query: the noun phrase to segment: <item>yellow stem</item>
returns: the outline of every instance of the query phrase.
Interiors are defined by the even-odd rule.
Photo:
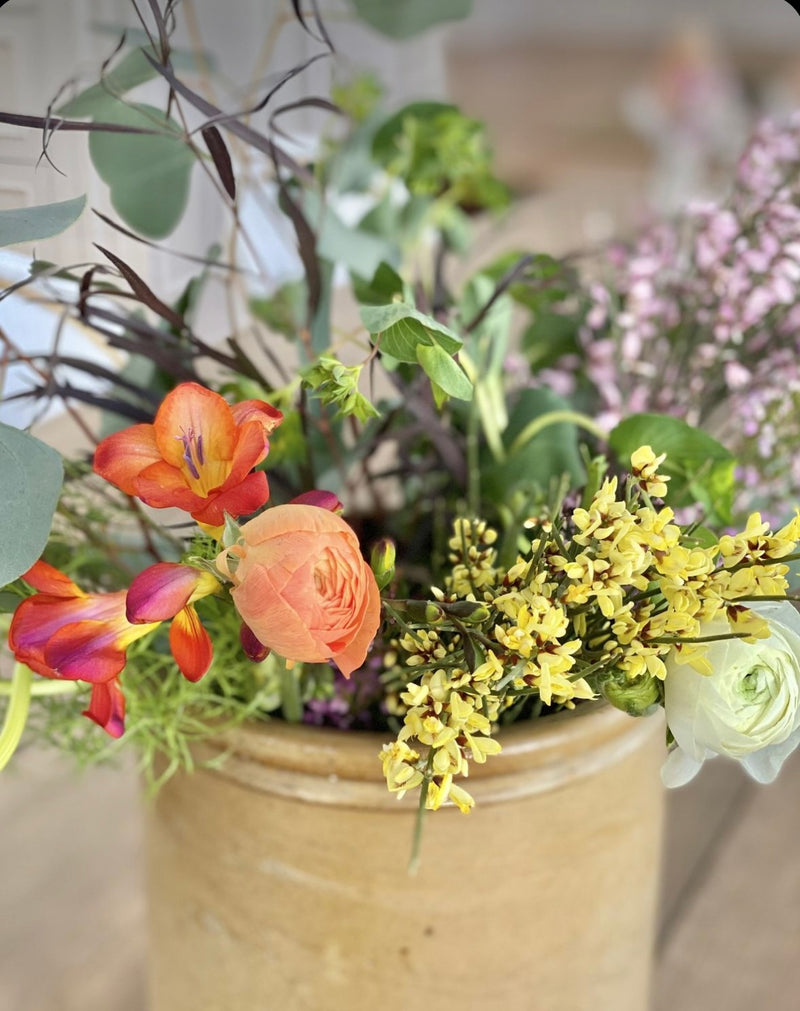
[[[532,420],[519,434],[509,450],[509,455],[513,455],[536,436],[552,425],[560,423],[570,423],[584,429],[602,441],[607,439],[607,433],[589,417],[581,413],[569,410],[554,410],[546,413]]]
[[[25,665],[21,663],[16,663],[12,677],[10,697],[0,737],[0,771],[6,766],[15,752],[21,738],[26,723],[29,707],[33,672]]]

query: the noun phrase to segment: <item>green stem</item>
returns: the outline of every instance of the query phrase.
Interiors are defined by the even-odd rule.
[[[73,694],[81,689],[81,685],[75,681],[48,680],[46,681],[38,681],[32,684],[30,690],[30,697],[40,697]],[[0,680],[0,696],[11,696],[16,692],[14,681]]]
[[[419,869],[421,857],[421,847],[424,823],[426,813],[426,804],[433,764],[433,748],[427,758],[425,777],[420,788],[420,796],[412,843],[412,849],[408,867],[408,876],[415,876]]]
[[[607,437],[607,433],[597,425],[595,421],[582,413],[569,410],[558,410],[548,412],[534,419],[526,425],[516,438],[509,450],[510,457],[517,452],[536,436],[552,425],[560,423],[570,423],[584,429],[600,440],[605,441]]]
[[[28,714],[33,673],[27,666],[21,663],[16,663],[12,677],[10,698],[3,725],[0,735],[0,771],[6,766],[15,752],[21,738],[26,722]]]

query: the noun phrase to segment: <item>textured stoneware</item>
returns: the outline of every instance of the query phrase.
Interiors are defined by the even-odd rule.
[[[468,785],[478,804],[469,816],[448,808],[426,818],[421,866],[415,878],[406,874],[416,807],[411,796],[400,802],[385,790],[377,755],[384,737],[272,724],[245,728],[228,739],[232,753],[221,771],[176,776],[163,790],[148,814],[152,1011],[407,1011],[414,1008],[461,1011],[647,1011],[663,807],[658,769],[663,757],[663,724],[659,718],[635,720],[609,708],[588,705],[571,714],[509,728],[501,737],[504,753],[473,769]]]

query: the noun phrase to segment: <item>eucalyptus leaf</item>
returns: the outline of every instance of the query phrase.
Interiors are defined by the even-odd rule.
[[[47,542],[63,479],[63,467],[60,455],[50,447],[27,433],[0,423],[0,565],[0,587],[8,584],[27,571],[40,556]]]
[[[84,195],[70,200],[31,207],[0,211],[0,247],[49,238],[64,231],[77,221],[86,206],[86,196]]]
[[[119,98],[135,87],[148,81],[157,76],[156,70],[144,55],[142,49],[138,48],[126,54],[112,70],[104,75],[102,80],[86,89],[56,109],[57,114],[66,118],[92,118],[103,119],[105,111],[116,107]]]
[[[421,344],[417,345],[417,359],[428,377],[447,395],[462,400],[471,400],[473,393],[473,385],[457,362],[438,344],[429,345]]]
[[[361,320],[372,336],[380,335],[380,349],[399,361],[411,363],[418,362],[417,345],[438,345],[450,355],[459,350],[463,342],[454,332],[431,317],[418,311],[414,306],[405,302],[396,302],[386,305],[361,307]]]
[[[628,464],[632,453],[641,446],[650,445],[656,454],[667,453],[667,458],[658,469],[670,478],[666,501],[673,509],[699,502],[704,507],[711,522],[732,523],[735,459],[732,453],[705,432],[691,426],[680,419],[660,414],[638,414],[625,419],[609,434],[609,445],[623,464]]]
[[[472,10],[472,0],[350,0],[351,4],[362,20],[386,36],[396,39],[407,39],[435,25],[448,21],[462,19],[468,16]]]
[[[174,230],[183,215],[188,201],[191,170],[194,163],[194,156],[184,140],[178,124],[155,107],[143,104],[128,105],[118,102],[104,110],[103,121],[144,129],[160,131],[153,134],[135,134],[91,132],[89,142],[90,155],[97,172],[109,187],[113,206],[128,226],[143,235],[155,239],[164,238]]]

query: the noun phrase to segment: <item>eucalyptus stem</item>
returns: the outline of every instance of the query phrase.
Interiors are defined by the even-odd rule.
[[[9,702],[0,736],[0,771],[7,765],[17,748],[26,724],[30,701],[33,672],[25,664],[16,663],[12,677]]]

